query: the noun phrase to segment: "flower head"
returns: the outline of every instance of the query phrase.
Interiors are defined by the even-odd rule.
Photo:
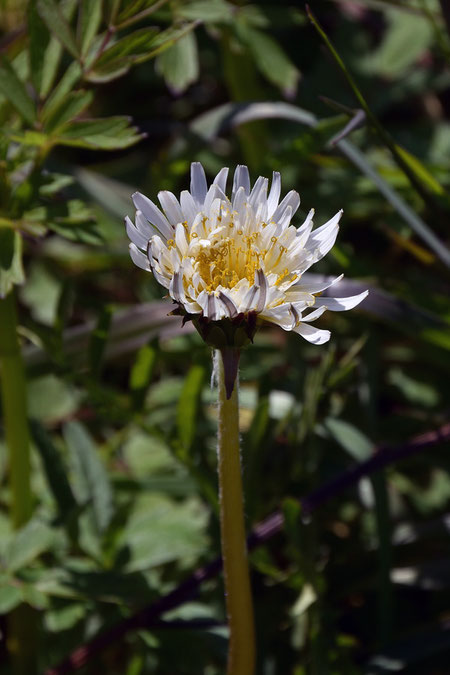
[[[158,195],[162,210],[138,191],[133,196],[136,213],[135,225],[126,217],[127,234],[131,240],[130,253],[135,265],[153,273],[159,283],[165,287],[182,312],[203,325],[219,322],[221,326],[244,324],[250,338],[258,318],[299,334],[311,343],[321,344],[329,340],[330,332],[311,325],[325,310],[338,311],[352,309],[366,297],[367,291],[355,296],[344,298],[318,297],[320,293],[340,280],[342,275],[328,283],[318,283],[303,274],[331,249],[336,239],[342,210],[318,229],[313,229],[314,210],[310,211],[303,224],[297,228],[289,223],[301,203],[298,193],[292,190],[280,202],[281,184],[280,174],[274,171],[270,189],[268,178],[259,177],[251,189],[248,167],[241,165],[235,169],[231,198],[226,197],[227,168],[221,169],[209,189],[202,164],[196,162],[191,165],[191,191],[182,191],[179,200],[170,191],[161,191]]]

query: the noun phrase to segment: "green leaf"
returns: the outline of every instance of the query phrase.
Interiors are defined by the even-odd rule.
[[[155,39],[158,34],[158,30],[154,28],[142,28],[120,39],[111,46],[105,50],[95,64],[95,70],[101,67],[126,58],[135,56],[146,53],[152,45]]]
[[[144,570],[165,563],[177,561],[185,566],[191,564],[204,550],[205,542],[204,531],[208,518],[207,511],[197,499],[191,498],[180,503],[170,500],[166,496],[156,495],[144,495],[136,500],[135,509],[128,522],[121,541],[123,548],[129,552],[129,561],[126,566],[126,571],[130,572]]]
[[[27,392],[28,396],[28,409],[30,416],[40,420],[49,424],[55,424],[74,415],[78,409],[80,401],[80,392],[69,382],[57,377],[53,374],[48,374],[38,378],[35,378],[29,383]]]
[[[106,118],[94,120],[86,120],[71,122],[58,137],[56,141],[60,144],[76,146],[94,149],[113,150],[126,148],[138,142],[144,135],[139,134],[137,128],[130,125],[130,118],[122,116]]]
[[[172,46],[195,28],[197,24],[194,22],[180,27],[172,27],[151,36],[152,29],[142,29],[120,40],[103,54],[86,75],[86,79],[93,82],[105,82],[119,77],[126,73],[134,63],[142,63],[155,57]]]
[[[187,34],[180,39],[172,46],[160,55],[157,62],[157,69],[162,75],[169,88],[176,94],[180,94],[198,79],[199,69],[197,45],[195,36],[192,32]]]
[[[79,20],[79,39],[80,51],[82,58],[86,55],[93,40],[97,34],[102,18],[102,0],[82,0],[80,9]]]
[[[23,221],[24,225],[31,225],[37,222],[45,223],[46,227],[66,238],[75,241],[99,245],[103,240],[98,228],[93,215],[85,203],[80,200],[70,200],[66,202],[56,203],[39,207],[25,213],[23,217]]]
[[[19,78],[16,72],[10,63],[4,57],[0,57],[0,91],[22,117],[27,122],[31,125],[34,124],[36,117],[35,105],[27,92],[24,84]]]
[[[107,528],[113,516],[114,511],[113,502],[113,495],[107,472],[99,458],[97,449],[90,436],[82,425],[77,422],[70,422],[63,427],[63,434],[69,450],[74,472],[74,476],[79,500],[91,503],[94,520],[98,533],[102,534]]]
[[[324,423],[325,429],[329,432],[333,439],[339,443],[353,458],[359,461],[363,461],[369,458],[373,453],[374,445],[363,433],[351,424],[343,420],[331,417],[327,417]]]
[[[427,408],[435,407],[439,403],[440,397],[437,389],[430,384],[414,379],[397,367],[390,369],[388,376],[388,382],[398,388],[406,398],[413,404],[417,404]]]
[[[143,407],[147,390],[152,378],[157,358],[157,349],[150,345],[144,345],[138,352],[134,363],[130,372],[129,387],[134,409],[139,410]]]
[[[32,563],[37,557],[50,548],[54,540],[54,535],[53,530],[41,521],[33,519],[17,532],[11,540],[6,553],[6,566],[9,572],[15,572]]]
[[[31,420],[30,424],[30,428],[33,440],[40,454],[43,464],[45,475],[50,489],[57,504],[61,522],[66,522],[70,515],[76,510],[77,504],[67,477],[67,470],[60,451],[56,448],[42,425],[35,420]]]
[[[39,92],[42,99],[45,99],[48,95],[54,84],[61,58],[63,50],[61,43],[53,36],[52,36],[46,49],[44,56],[42,67],[42,73],[41,84]]]
[[[58,38],[52,35],[44,56],[40,94],[41,98],[45,99],[53,87],[55,78],[57,74],[63,51],[63,47]],[[60,7],[62,14],[69,23],[77,6],[78,0],[62,0]],[[79,65],[74,61],[68,68],[66,72],[73,70],[74,65]],[[64,80],[66,75],[62,76]]]
[[[47,50],[50,39],[50,35],[37,10],[36,4],[36,0],[30,0],[28,7],[28,30],[30,43],[29,44],[29,61],[31,76],[31,80],[36,91],[40,93],[41,89],[46,49]]]
[[[419,180],[433,192],[439,195],[443,196],[447,194],[443,187],[434,177],[422,162],[416,157],[400,146],[396,145],[397,151],[415,174]]]
[[[49,97],[45,105],[45,110],[50,114],[51,111],[64,101],[80,78],[82,74],[82,70],[80,64],[74,60],[69,66]]]
[[[195,1],[181,4],[177,10],[177,14],[186,19],[193,20],[199,20],[205,23],[229,23],[233,18],[233,5],[222,0],[195,0]]]
[[[206,375],[205,370],[202,366],[194,365],[189,371],[186,377],[178,404],[177,409],[176,423],[179,443],[184,455],[188,454],[194,441],[197,427],[197,419],[201,398],[202,390]]]
[[[0,298],[5,297],[15,284],[22,284],[25,279],[22,264],[22,239],[20,234],[9,228],[4,228],[0,227]]]
[[[385,13],[389,24],[379,48],[359,63],[361,69],[368,73],[375,73],[390,80],[401,77],[407,69],[412,67],[423,53],[433,44],[434,34],[432,23],[424,17],[392,10]]]
[[[180,467],[173,453],[164,440],[156,436],[132,428],[123,446],[123,457],[131,476],[135,479],[143,480],[145,485],[149,485],[148,481],[157,476],[162,475],[166,478],[173,479],[176,477],[177,471]],[[182,474],[185,481],[187,477],[185,471]],[[158,483],[156,481],[155,488],[157,490]]]
[[[298,70],[275,40],[264,32],[244,24],[239,23],[237,26],[238,33],[243,42],[247,45],[252,54],[258,67],[261,72],[269,81],[280,89],[287,95],[291,95],[295,94],[300,74]]]
[[[11,585],[15,582],[11,579],[9,585],[5,579],[0,579],[0,615],[4,615],[10,612],[22,602],[22,596],[21,591],[18,585]]]
[[[45,628],[51,633],[59,633],[63,631],[69,630],[75,626],[80,621],[85,618],[87,609],[85,604],[71,602],[71,603],[61,607],[49,610],[45,615]]]
[[[101,367],[109,335],[109,331],[113,314],[113,308],[110,306],[104,306],[98,319],[97,324],[90,337],[88,348],[88,361],[91,372],[94,377],[98,377]]]
[[[49,107],[45,106],[42,111],[42,118],[44,129],[47,133],[57,132],[59,128],[71,121],[79,115],[91,104],[94,95],[92,91],[79,90],[75,92],[71,92],[65,97]]]
[[[53,0],[37,0],[37,9],[41,17],[49,30],[73,56],[77,59],[79,55],[75,39],[69,24],[66,19],[59,5]]]
[[[28,277],[28,283],[23,286],[20,293],[20,299],[29,308],[34,319],[46,325],[52,325],[54,321],[61,288],[60,281],[48,271],[47,267],[39,263],[32,262]]]
[[[137,13],[148,7],[148,6],[152,4],[152,0],[129,0],[125,3],[122,3],[123,7],[121,7],[120,12],[117,17],[116,24],[120,24],[130,17],[134,17]]]

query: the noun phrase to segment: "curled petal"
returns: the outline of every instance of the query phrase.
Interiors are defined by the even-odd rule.
[[[354,296],[344,297],[339,298],[321,297],[317,298],[315,304],[320,307],[323,307],[328,310],[333,311],[346,311],[352,309],[362,302],[368,296],[368,290]]]
[[[221,291],[218,296],[220,301],[223,303],[226,308],[228,315],[230,318],[234,318],[238,313],[237,307],[236,306],[232,299],[227,296],[226,294]]]
[[[326,343],[330,338],[330,331],[318,329],[306,323],[301,323],[292,330],[297,333],[307,340],[313,344],[318,345]]]
[[[147,249],[149,238],[143,235],[134,225],[128,216],[126,216],[125,221],[126,227],[126,231],[129,238],[137,247],[143,250]]]
[[[150,271],[150,266],[149,261],[147,257],[143,252],[138,249],[134,243],[131,243],[129,246],[130,255],[135,265],[146,271]]]
[[[262,312],[265,307],[268,289],[268,284],[267,279],[262,269],[259,269],[255,274],[255,283],[257,279],[257,282],[259,291],[258,300],[255,309],[258,312]]]

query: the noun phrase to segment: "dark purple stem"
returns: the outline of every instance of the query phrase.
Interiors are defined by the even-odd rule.
[[[71,673],[85,665],[90,658],[106,647],[120,640],[129,631],[155,624],[156,619],[166,612],[177,607],[196,593],[203,582],[216,576],[222,568],[221,558],[217,558],[206,566],[198,569],[180,585],[168,594],[98,637],[73,651],[69,657],[59,665],[46,671],[45,675],[64,675]],[[435,431],[431,431],[415,437],[409,442],[395,447],[375,446],[373,456],[338,476],[311,493],[301,500],[303,514],[308,515],[328,500],[359,481],[363,477],[371,474],[393,463],[403,459],[437,443],[450,440],[450,422]],[[278,510],[256,525],[247,539],[248,550],[255,549],[281,530],[283,526],[283,514]]]

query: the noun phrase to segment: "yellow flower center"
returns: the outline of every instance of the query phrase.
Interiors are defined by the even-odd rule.
[[[254,233],[244,236],[242,230],[239,230],[234,237],[226,237],[212,242],[211,246],[205,246],[199,249],[193,261],[195,267],[203,279],[204,289],[208,292],[213,292],[220,286],[231,289],[242,279],[246,278],[250,283],[254,283],[255,272],[260,268],[267,250],[260,251],[253,245],[260,233]]]

